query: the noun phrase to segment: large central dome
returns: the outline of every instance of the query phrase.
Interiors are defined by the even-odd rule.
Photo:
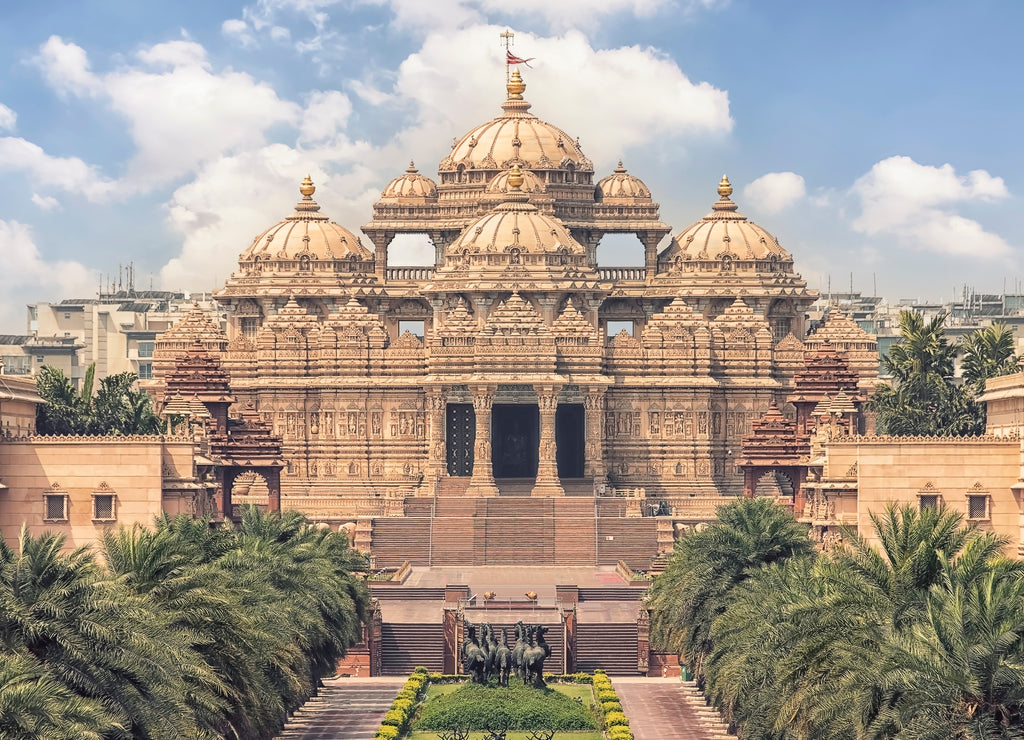
[[[451,153],[438,165],[441,173],[460,170],[505,170],[516,162],[524,169],[535,170],[568,169],[587,172],[593,172],[592,162],[584,156],[576,139],[557,127],[544,121],[529,112],[531,104],[522,98],[526,86],[516,70],[507,86],[508,98],[502,106],[504,114],[477,127],[455,141]]]

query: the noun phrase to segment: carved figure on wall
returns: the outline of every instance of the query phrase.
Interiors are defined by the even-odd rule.
[[[324,424],[325,436],[333,437],[335,432],[334,423],[334,412],[324,412]]]
[[[347,414],[347,433],[352,436],[358,435],[358,414],[354,411],[349,411]]]
[[[650,434],[653,436],[660,435],[661,430],[660,421],[660,412],[650,412]]]
[[[707,435],[708,429],[708,416],[707,412],[700,412],[698,415],[698,434],[702,436]]]
[[[319,423],[319,415],[317,412],[313,412],[310,416],[310,434],[318,434],[320,426]]]
[[[373,436],[378,437],[382,436],[382,413],[378,411],[371,412],[371,428]]]

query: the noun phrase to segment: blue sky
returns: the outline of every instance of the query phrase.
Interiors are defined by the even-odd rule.
[[[524,71],[533,112],[578,137],[602,177],[620,160],[649,185],[674,233],[708,212],[720,174],[729,173],[741,211],[779,237],[812,287],[857,288],[889,297],[945,298],[966,285],[991,293],[1024,281],[1019,225],[1024,95],[1019,37],[1024,5],[1016,2],[798,2],[751,0],[337,0],[257,0],[253,2],[54,1],[44,4],[2,3],[0,9],[0,332],[25,331],[25,303],[93,295],[100,277],[134,260],[138,287],[208,290],[222,284],[252,237],[290,212],[301,177],[311,172],[323,210],[354,232],[368,220],[379,191],[413,159],[431,177],[454,137],[497,114],[504,95],[502,53],[497,35],[506,25],[516,32],[516,52],[537,60]],[[640,264],[642,250],[617,240],[599,253],[604,264]]]

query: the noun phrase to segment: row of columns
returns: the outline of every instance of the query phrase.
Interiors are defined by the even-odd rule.
[[[470,496],[496,496],[498,492],[493,473],[491,436],[492,413],[497,384],[470,385],[475,417],[475,439],[472,475],[466,494]],[[539,411],[539,433],[538,470],[532,495],[548,497],[564,495],[557,468],[557,443],[555,433],[555,422],[560,384],[535,384]],[[584,389],[585,431],[585,461],[584,476],[603,481],[606,474],[603,453],[603,411],[605,388],[598,387]],[[436,479],[447,475],[446,436],[446,400],[444,390],[437,388],[428,390],[428,403],[430,414],[429,471]]]

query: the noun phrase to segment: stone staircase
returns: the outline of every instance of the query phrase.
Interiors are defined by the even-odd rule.
[[[458,496],[408,497],[405,502],[405,517],[380,517],[372,521],[370,545],[376,567],[396,567],[406,560],[413,566],[482,566],[521,562],[524,553],[529,553],[529,563],[538,566],[566,565],[615,565],[620,559],[636,570],[648,570],[659,549],[658,519],[652,517],[626,518],[624,501],[579,495],[538,499],[527,495],[533,479],[505,479],[510,488],[499,497],[469,498]],[[519,489],[527,491],[526,495],[511,495]]]
[[[382,660],[381,671],[383,675],[408,675],[416,666],[423,666],[432,671],[442,672],[445,647],[442,623],[436,624],[383,623],[381,631],[381,648]]]
[[[404,679],[332,679],[325,682],[318,695],[312,698],[294,713],[277,740],[372,740],[395,696],[404,683]]]
[[[581,622],[576,625],[576,649],[577,671],[592,672],[599,667],[610,675],[638,675],[637,663],[638,631],[635,623],[591,624]]]

